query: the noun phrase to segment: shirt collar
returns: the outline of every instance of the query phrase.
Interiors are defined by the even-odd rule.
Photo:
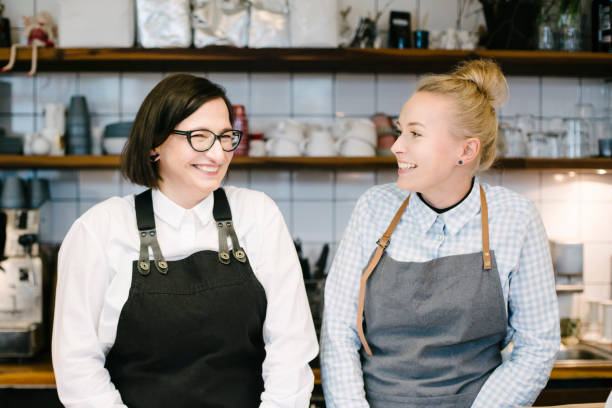
[[[464,201],[456,207],[442,214],[447,230],[452,235],[457,234],[468,222],[472,220],[475,215],[479,214],[481,208],[480,195],[480,184],[478,178],[475,177],[473,186],[471,191]]]
[[[479,192],[480,186],[478,178],[475,177],[473,186],[467,197],[458,205],[445,213],[439,214],[433,210],[426,204],[422,200],[415,191],[410,193],[410,200],[408,208],[413,222],[417,229],[421,234],[425,234],[432,226],[438,217],[444,222],[447,230],[451,235],[455,235],[464,226],[480,211],[480,196]]]
[[[153,207],[155,215],[168,224],[175,228],[179,227],[183,221],[185,216],[189,213],[195,214],[203,225],[210,221],[212,213],[213,199],[213,194],[210,194],[194,207],[188,210],[175,203],[158,189],[153,189],[152,192]]]

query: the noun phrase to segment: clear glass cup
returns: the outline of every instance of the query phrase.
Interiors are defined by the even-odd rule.
[[[578,118],[567,118],[565,120],[566,128],[563,140],[561,144],[561,151],[562,157],[574,158],[587,157],[591,156],[590,136],[588,130],[588,124],[584,119]]]
[[[528,153],[529,157],[546,158],[554,158],[559,157],[557,138],[557,134],[551,132],[535,131],[527,134],[528,142]]]
[[[519,128],[513,127],[505,122],[500,125],[500,134],[505,140],[505,144],[506,150],[504,156],[510,158],[522,158],[527,156],[527,148],[528,144],[526,136]]]
[[[523,134],[527,134],[535,130],[536,130],[536,116],[529,114],[519,114],[515,116],[515,127],[521,130]]]
[[[596,109],[593,104],[580,102],[575,105],[575,113],[576,117],[583,120],[584,122],[583,126],[585,131],[588,135],[589,150],[587,156],[594,156],[598,154],[598,136],[596,131],[597,119]]]
[[[540,24],[538,31],[539,31],[538,46],[538,50],[555,50],[554,32],[554,28],[551,22],[544,22]]]
[[[581,43],[580,22],[579,16],[568,13],[564,13],[559,16],[560,49],[564,51],[580,51]]]

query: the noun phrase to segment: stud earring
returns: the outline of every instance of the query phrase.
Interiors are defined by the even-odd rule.
[[[462,165],[463,163],[462,159],[461,161],[460,159],[458,162],[459,165]]]
[[[159,154],[157,153],[150,156],[151,163],[152,162],[156,161],[156,160],[159,156]]]

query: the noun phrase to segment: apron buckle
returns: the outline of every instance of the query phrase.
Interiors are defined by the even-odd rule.
[[[385,241],[387,242],[382,243],[380,238],[376,242],[377,245],[383,249],[385,249],[389,246],[390,242],[390,240]]]

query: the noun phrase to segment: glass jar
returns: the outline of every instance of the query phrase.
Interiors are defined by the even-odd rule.
[[[560,49],[564,51],[580,51],[581,44],[580,23],[579,15],[575,14],[565,13],[559,16],[559,27]]]

